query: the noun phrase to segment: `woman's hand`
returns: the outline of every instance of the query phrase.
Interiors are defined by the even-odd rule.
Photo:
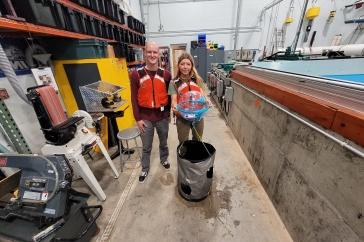
[[[172,110],[173,112],[177,112],[177,105],[176,104],[172,104]]]
[[[210,109],[212,106],[213,106],[211,101],[210,100],[210,99],[206,98],[208,97],[205,97],[206,103]]]

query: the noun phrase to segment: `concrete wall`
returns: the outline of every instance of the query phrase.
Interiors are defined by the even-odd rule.
[[[363,191],[364,183],[364,159],[355,155],[311,128],[305,125],[268,103],[240,87],[236,83],[232,82],[234,90],[234,97],[228,117],[228,122],[234,134],[251,163],[256,173],[271,199],[292,237],[296,241],[308,242],[319,241],[340,242],[338,241],[353,242],[364,241],[364,195]]]

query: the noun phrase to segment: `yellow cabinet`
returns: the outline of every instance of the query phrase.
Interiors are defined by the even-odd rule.
[[[83,101],[80,102],[80,93],[77,87],[100,80],[123,87],[125,89],[120,93],[123,99],[127,100],[127,103],[120,107],[119,110],[124,110],[124,116],[117,119],[117,123],[120,130],[134,126],[135,122],[132,110],[130,87],[130,83],[126,61],[125,59],[109,58],[104,58],[100,59],[65,60],[58,60],[53,62],[55,69],[55,77],[68,114],[71,115],[76,111],[83,107]]]

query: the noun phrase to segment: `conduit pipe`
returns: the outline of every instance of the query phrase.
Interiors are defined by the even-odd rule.
[[[242,0],[238,0],[237,13],[236,22],[236,26],[234,36],[234,52],[236,52],[238,42],[239,30],[240,23],[241,11]]]
[[[8,79],[10,84],[21,99],[25,102],[29,104],[30,104],[23,90],[20,86],[16,77],[15,71],[14,71],[2,46],[0,42],[0,68]]]
[[[347,142],[349,141],[344,141],[337,138],[333,135],[329,133],[314,125],[295,114],[271,101],[265,97],[252,90],[237,82],[232,79],[231,81],[233,82],[247,91],[258,97],[263,100],[292,117],[302,123],[306,125],[325,136],[326,137],[337,143],[343,147],[349,150],[362,158],[364,158],[364,152],[354,147]]]
[[[299,51],[303,54],[308,55],[320,55],[325,51],[343,51],[346,56],[364,56],[364,44],[352,44],[348,45],[330,46],[314,47],[308,48],[310,47],[299,48],[295,51]]]
[[[168,37],[185,36],[194,36],[197,34],[195,33],[187,33],[169,34],[164,34],[162,31],[161,33],[152,35],[151,33],[149,36],[151,38],[155,38]],[[208,34],[212,35],[229,34],[234,33],[233,30],[229,30],[231,31],[227,31],[209,32],[205,32]],[[239,33],[247,33],[256,32],[260,32],[260,30],[240,30]]]
[[[274,0],[274,1],[264,7],[261,12],[258,19],[261,21],[263,16],[266,11],[278,4],[283,1],[285,0]]]

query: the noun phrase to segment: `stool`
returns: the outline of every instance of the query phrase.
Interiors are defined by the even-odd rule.
[[[134,139],[135,145],[135,149],[137,149],[138,155],[140,160],[141,160],[141,156],[138,145],[137,144],[137,137],[141,136],[140,135],[140,132],[138,128],[128,128],[118,132],[117,137],[119,141],[119,147],[120,147],[124,144],[121,142],[125,141],[126,145],[126,150],[129,150],[129,145],[128,141]],[[131,154],[128,154],[128,158],[124,161],[123,157],[123,153],[121,147],[120,150],[120,155],[121,167],[121,171],[123,171],[123,169],[125,162],[129,160],[130,162],[130,158]]]

